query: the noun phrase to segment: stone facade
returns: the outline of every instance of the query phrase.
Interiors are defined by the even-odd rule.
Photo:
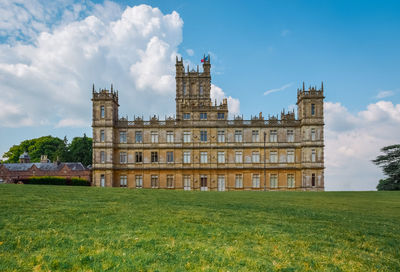
[[[93,107],[93,182],[94,186],[196,190],[324,190],[324,145],[323,84],[320,90],[312,86],[306,90],[303,82],[303,88],[297,91],[297,101],[298,111],[296,120],[294,112],[282,112],[280,118],[272,117],[265,120],[261,113],[247,121],[235,116],[234,120],[228,120],[228,106],[226,98],[219,105],[210,100],[211,83],[209,56],[204,63],[202,72],[185,70],[182,59],[176,61],[176,117],[159,120],[155,116],[147,121],[137,118],[132,121],[118,117],[118,91],[104,89],[97,92],[93,89],[92,103]]]

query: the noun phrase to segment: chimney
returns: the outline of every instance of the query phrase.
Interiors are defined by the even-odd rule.
[[[57,156],[54,162],[55,165],[60,165],[60,163],[59,156]]]
[[[40,163],[48,163],[49,161],[47,157],[47,155],[41,155]]]

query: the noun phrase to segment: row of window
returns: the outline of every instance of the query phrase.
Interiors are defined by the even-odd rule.
[[[287,150],[286,155],[286,163],[295,163],[295,150]],[[226,163],[226,151],[217,151],[217,163]],[[269,151],[269,163],[278,163],[278,151]],[[191,158],[192,156],[191,151],[183,151],[183,163],[187,164],[191,163]],[[260,151],[253,151],[251,158],[251,163],[260,163]],[[159,163],[159,151],[152,151],[150,154],[151,163]],[[200,163],[208,163],[209,156],[207,151],[200,151]],[[166,151],[166,163],[174,163],[174,151]],[[243,151],[235,151],[235,163],[243,163]],[[135,152],[135,163],[143,163],[144,157],[142,152]],[[125,164],[128,162],[127,157],[127,152],[120,152],[120,163]],[[315,149],[311,149],[311,162],[316,162],[317,157],[317,153]],[[100,162],[104,164],[106,160],[104,151],[100,151]]]
[[[278,188],[278,174],[270,174],[269,183],[269,188]],[[260,179],[260,174],[252,174],[252,188],[261,188]],[[218,190],[222,191],[225,190],[225,175],[218,175],[217,182]],[[191,175],[183,175],[183,186],[186,191],[191,189]],[[287,184],[286,184],[288,188],[295,188],[295,174],[287,174]],[[236,174],[235,179],[235,188],[243,188],[243,174]],[[166,180],[166,188],[175,188],[174,179],[174,175],[167,175]],[[135,188],[143,188],[143,175],[135,175]],[[151,188],[160,188],[158,175],[151,175]],[[208,187],[208,175],[200,175],[200,187],[204,188]],[[126,175],[120,175],[120,187],[127,187],[127,180],[128,180]],[[101,175],[101,186],[105,186],[104,175]],[[314,176],[314,181],[315,179],[315,173]],[[315,180],[314,185],[315,186]]]
[[[269,142],[278,142],[278,135],[277,130],[271,130],[269,134]],[[234,136],[234,142],[243,142],[243,134],[242,130],[236,130]],[[151,131],[150,136],[151,143],[159,143],[159,133],[156,131]],[[208,142],[208,130],[200,130],[200,142]],[[135,131],[135,143],[143,143],[143,131]],[[173,131],[166,131],[166,143],[173,143],[175,139]],[[191,143],[191,131],[183,131],[183,143]],[[217,142],[225,142],[225,130],[219,130],[217,134]],[[252,142],[260,142],[259,130],[252,130]],[[120,131],[119,139],[120,143],[127,143],[127,131]],[[287,130],[287,142],[294,142],[294,130]],[[314,141],[316,140],[316,129],[312,127],[311,132],[311,140]],[[105,142],[105,131],[100,129],[100,142]]]
[[[200,120],[207,120],[207,113],[205,112],[200,112],[200,115],[199,113]],[[224,120],[225,118],[225,113],[220,112],[218,113],[217,114],[217,119],[220,120]],[[191,113],[183,113],[183,120],[190,120],[191,118]]]

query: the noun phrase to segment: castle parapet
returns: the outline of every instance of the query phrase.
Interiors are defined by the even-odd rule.
[[[116,103],[118,104],[118,91],[114,91],[113,88],[112,84],[111,86],[111,90],[105,89],[99,89],[98,93],[97,91],[96,93],[95,89],[93,84],[92,95],[93,99],[100,100],[112,100]]]
[[[303,82],[303,88],[301,89],[297,89],[297,100],[299,101],[303,99],[304,98],[311,98],[309,97],[316,98],[324,98],[323,91],[323,83],[321,84],[321,88],[319,89],[318,90],[316,86],[311,86],[306,90]]]

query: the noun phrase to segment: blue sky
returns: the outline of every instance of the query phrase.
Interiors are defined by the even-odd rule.
[[[350,111],[358,111],[364,108],[366,104],[376,101],[375,97],[379,91],[399,88],[400,83],[399,70],[400,56],[399,52],[400,44],[400,2],[394,1],[242,1],[148,1],[149,5],[158,6],[167,12],[177,10],[184,20],[182,49],[192,48],[197,56],[189,58],[194,62],[199,60],[199,54],[210,51],[218,57],[213,59],[214,73],[213,82],[236,97],[240,97],[241,111],[246,115],[262,110],[277,114],[283,107],[294,103],[294,96],[296,88],[301,86],[301,81],[314,85],[324,81],[326,88],[326,100],[331,101],[339,101],[344,105],[348,106]],[[285,95],[278,93],[262,98],[264,91],[290,83],[294,85],[285,91]],[[398,103],[400,98],[398,91],[390,100]]]
[[[121,104],[120,115],[132,118],[134,114],[148,116],[153,113],[163,116],[174,113],[173,55],[180,54],[190,65],[197,65],[205,52],[211,55],[213,82],[217,98],[230,97],[233,111],[248,118],[259,113],[275,115],[294,106],[296,102],[296,90],[305,80],[306,86],[324,83],[326,99],[326,172],[327,188],[333,190],[373,190],[377,179],[382,177],[381,171],[370,162],[379,152],[380,147],[398,142],[400,130],[400,2],[396,1],[107,1],[89,1],[81,2],[72,0],[48,2],[42,0],[10,1],[0,3],[0,83],[2,87],[0,102],[0,154],[4,153],[12,145],[26,139],[47,135],[70,138],[84,134],[91,136],[90,94],[92,82],[98,87],[107,87],[112,82],[120,91]]]

